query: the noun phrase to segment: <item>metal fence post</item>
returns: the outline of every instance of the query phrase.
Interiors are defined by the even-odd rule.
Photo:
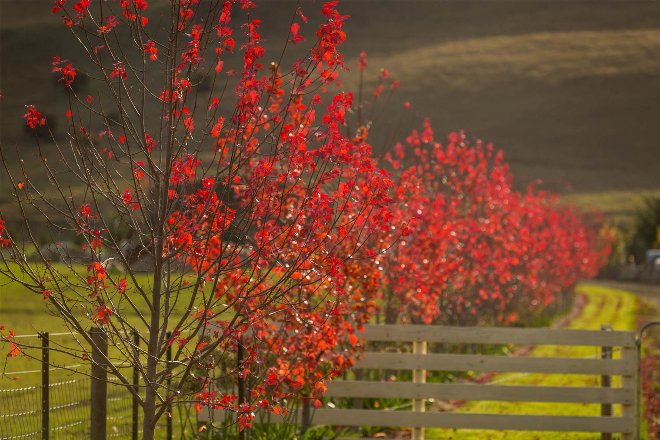
[[[41,411],[42,440],[49,440],[49,388],[50,390],[49,381],[49,332],[42,332],[38,334],[41,339],[42,345],[41,361],[42,383],[41,389],[42,397],[41,401],[42,405]]]
[[[106,362],[108,350],[108,345],[107,336],[101,328],[94,327],[90,329],[90,335],[92,342],[91,392],[90,400],[91,412],[91,440],[106,440],[107,400],[107,377]]]
[[[132,440],[138,440],[139,408],[139,404],[137,396],[139,392],[139,371],[138,367],[139,361],[139,344],[140,340],[138,331],[133,330],[133,340],[135,355],[135,359],[133,367],[133,389],[135,394],[132,399]]]
[[[612,403],[601,403],[601,416],[608,417],[612,417]],[[612,346],[601,346],[601,359],[612,359]],[[606,388],[610,388],[612,384],[611,381],[611,376],[607,375],[601,375],[601,387]],[[601,433],[601,440],[612,440],[612,433]],[[611,331],[612,329],[611,325],[607,324],[601,324],[601,331]]]
[[[413,354],[422,355],[427,355],[427,341],[413,341]],[[422,369],[415,369],[413,372],[413,383],[426,383],[426,370]],[[424,440],[425,434],[423,427],[412,427],[412,440]],[[425,412],[425,399],[413,399],[413,412]]]
[[[167,391],[169,394],[171,391],[171,377],[172,373],[170,369],[171,368],[172,354],[172,336],[171,332],[167,332],[167,338],[168,344],[166,352],[166,368],[168,369],[168,373],[166,377]],[[173,417],[171,400],[168,400],[167,406],[166,417],[167,440],[172,440],[173,436],[172,417]]]

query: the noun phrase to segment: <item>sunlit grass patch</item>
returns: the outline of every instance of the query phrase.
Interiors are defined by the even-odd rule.
[[[630,292],[582,283],[577,289],[578,293],[587,296],[587,303],[579,315],[573,319],[567,327],[573,329],[600,329],[602,324],[610,324],[614,330],[634,330],[638,304],[637,298]],[[597,404],[575,404],[528,402],[502,402],[480,401],[469,403],[457,410],[458,412],[533,415],[599,416],[601,407]],[[427,429],[427,439],[449,439],[472,440],[493,439],[522,440],[537,439],[541,440],[578,439],[599,439],[601,434],[585,433],[574,433],[511,431],[466,430]],[[552,375],[511,373],[495,375],[493,383],[513,385],[562,386],[590,387],[598,386],[600,380],[599,376],[576,375]],[[600,357],[600,349],[596,347],[573,346],[575,347],[539,346],[532,350],[529,356],[548,357],[561,357],[594,358]],[[617,386],[619,381],[615,380],[613,386]],[[613,357],[618,357],[619,353],[615,352]]]

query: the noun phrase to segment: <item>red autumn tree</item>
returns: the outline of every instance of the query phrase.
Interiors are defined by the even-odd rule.
[[[306,387],[305,394],[313,398],[323,391],[323,382],[351,364],[350,353],[356,342],[355,331],[367,318],[372,304],[355,301],[366,281],[362,267],[387,247],[378,237],[391,225],[389,176],[376,166],[364,135],[346,136],[346,118],[354,104],[350,93],[328,94],[327,89],[344,65],[338,47],[345,38],[336,0],[322,5],[320,23],[308,44],[303,35],[307,20],[299,6],[293,6],[284,48],[307,43],[308,49],[285,68],[281,49],[267,66],[260,31],[259,11],[251,0],[225,1],[172,0],[164,6],[150,5],[146,0],[78,1],[56,0],[51,11],[61,19],[88,58],[86,63],[53,58],[53,70],[68,93],[67,138],[46,145],[35,135],[37,154],[30,154],[29,168],[2,155],[15,204],[23,219],[22,231],[0,227],[2,259],[1,273],[30,290],[79,334],[80,346],[61,348],[72,357],[88,359],[91,325],[100,327],[110,340],[109,373],[138,398],[143,414],[143,439],[153,439],[156,423],[176,400],[196,398],[203,404],[235,412],[241,429],[250,425],[255,406],[281,413],[280,399]],[[235,358],[239,350],[246,358],[227,372],[229,382],[250,378],[250,393],[238,396],[234,387],[213,388],[199,371],[213,370]],[[39,249],[34,230],[35,218],[46,224],[51,244],[76,237],[82,249],[60,246],[61,265]],[[37,107],[30,104],[24,117],[29,129],[48,128],[48,121]],[[135,392],[120,365],[138,365],[144,392]],[[94,82],[96,92],[81,97],[73,86],[82,72]],[[27,349],[5,334],[14,356]],[[36,248],[36,259],[26,258],[26,245]],[[131,333],[140,333],[140,347],[133,344]],[[174,348],[171,362],[164,359],[168,346]],[[251,365],[269,365],[264,371],[251,371]],[[35,178],[37,166],[48,181]]]
[[[556,199],[530,187],[526,194],[514,190],[511,172],[500,151],[479,142],[471,144],[462,133],[451,133],[445,146],[436,142],[430,123],[426,121],[422,133],[415,131],[406,139],[406,145],[398,144],[385,156],[394,171],[398,204],[392,215],[397,222],[410,218],[409,235],[401,238],[385,259],[384,318],[386,322],[416,322],[466,325],[481,323],[512,323],[542,310],[554,301],[561,291],[570,287],[580,278],[594,276],[605,261],[608,250],[595,231],[585,226],[573,209],[557,205]]]

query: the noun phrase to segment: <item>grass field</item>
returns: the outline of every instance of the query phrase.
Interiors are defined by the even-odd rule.
[[[587,296],[587,304],[579,315],[570,322],[567,328],[598,330],[601,324],[610,324],[616,330],[635,330],[638,305],[638,299],[630,292],[594,285],[584,284],[579,286],[578,293]],[[596,416],[600,414],[600,406],[595,404],[563,404],[528,402],[472,402],[459,409],[460,412],[483,413],[530,414],[586,416]],[[600,434],[577,433],[562,433],[472,430],[462,430],[458,431],[433,429],[427,431],[427,439],[492,440],[526,440],[530,439],[545,440],[600,440]],[[492,382],[513,385],[568,386],[598,386],[600,378],[595,376],[575,375],[501,374],[493,378]],[[590,358],[601,355],[599,349],[591,347],[571,347],[541,346],[535,348],[529,355],[543,357],[579,357]]]
[[[89,438],[90,386],[90,362],[61,352],[60,349],[90,350],[86,343],[70,333],[69,329],[40,296],[0,277],[0,324],[15,331],[20,343],[32,345],[38,348],[25,348],[21,356],[14,358],[6,357],[8,346],[0,343],[0,400],[0,439],[5,435],[24,435],[28,432],[38,432],[40,425],[41,352],[39,348],[41,341],[36,334],[40,332],[49,332],[51,369],[50,374],[51,391],[50,398],[52,432],[62,436],[57,438],[83,439]],[[130,438],[131,420],[131,396],[123,387],[110,385],[108,389],[108,432],[111,437]],[[183,415],[183,411],[191,411],[188,406],[176,406],[174,413],[174,433],[178,435],[185,420],[194,424],[195,416]],[[116,365],[119,361],[119,351],[110,343],[109,356]],[[165,417],[159,423],[158,438],[165,438]],[[148,286],[148,274],[138,274],[138,282]],[[137,317],[130,310],[124,315],[128,321],[134,321]],[[121,371],[130,379],[132,373],[129,367]],[[64,265],[56,265],[63,274],[68,272]],[[15,413],[22,414],[16,419],[6,416]],[[81,265],[77,270],[84,273],[86,269]],[[19,389],[24,391],[5,391]]]
[[[67,335],[72,331],[58,315],[48,301],[44,301],[41,295],[30,291],[16,283],[11,283],[0,274],[0,324],[14,331],[16,335],[23,335],[21,342],[39,346],[40,341],[36,334],[43,332],[49,332],[52,347],[66,347],[78,349],[88,348],[84,341],[78,342],[77,336]],[[4,376],[0,374],[0,389],[7,385],[18,382],[24,385],[31,385],[40,381],[39,374],[30,374],[20,378],[12,372],[38,370],[40,366],[39,358],[40,352],[39,348],[25,350],[25,356],[9,359],[3,367],[7,347],[0,347],[0,370],[10,374]],[[80,364],[81,362],[70,355],[53,351],[51,355],[51,363],[58,365]],[[135,311],[124,303],[119,311],[128,322],[140,330],[141,324]],[[148,311],[148,307],[136,293],[132,298],[138,310],[146,315]],[[148,286],[151,280],[148,273],[136,273],[136,280],[143,286]],[[69,268],[60,263],[54,266],[63,274],[69,274]],[[182,290],[179,304],[186,302],[190,293],[186,290]],[[81,311],[79,318],[82,323],[90,326],[94,323],[84,316]],[[86,274],[84,266],[72,268],[81,274]],[[71,297],[67,296],[70,306],[75,310]],[[130,294],[131,284],[129,280],[128,294]],[[112,346],[109,354],[113,355]],[[25,335],[34,335],[29,338]],[[173,316],[178,316],[174,311]]]

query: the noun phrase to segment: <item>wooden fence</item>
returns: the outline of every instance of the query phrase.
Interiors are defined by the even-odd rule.
[[[326,397],[345,398],[396,398],[413,400],[413,411],[325,408],[314,411],[312,423],[347,426],[413,427],[413,438],[422,439],[424,427],[510,430],[567,431],[621,433],[623,439],[632,439],[635,431],[635,378],[637,363],[635,336],[634,332],[574,330],[396,325],[371,325],[365,329],[363,336],[368,342],[412,343],[412,352],[367,351],[362,356],[355,369],[413,370],[413,382],[395,382],[355,380],[335,381],[329,385]],[[582,416],[487,414],[447,412],[425,412],[425,399],[457,400],[578,403],[600,404],[611,412],[611,405],[621,405],[620,416]],[[465,383],[425,383],[425,372],[429,371],[445,371],[502,372],[597,375],[608,379],[612,376],[621,376],[620,388],[500,385]],[[427,353],[428,343],[453,344],[495,344],[580,346],[602,347],[603,356],[595,356],[589,359],[467,354]],[[620,358],[614,360],[610,355],[615,347],[620,348]],[[386,344],[368,344],[385,348]]]
[[[352,379],[334,381],[328,385],[327,399],[352,398],[355,408],[331,408],[327,406],[312,411],[311,425],[399,427],[412,428],[413,440],[424,439],[424,428],[437,428],[591,432],[602,433],[602,439],[611,438],[611,433],[621,433],[621,439],[628,440],[635,438],[635,391],[638,362],[634,332],[585,330],[429,326],[425,325],[368,325],[362,335],[369,348],[360,358],[351,377],[369,377],[365,370],[395,371],[412,370],[412,382],[373,381]],[[601,404],[601,416],[487,414],[426,411],[426,402],[431,400],[579,403],[577,404]],[[479,373],[500,372],[586,375],[599,376],[601,386],[583,387],[508,385],[469,383],[425,383],[426,371],[469,371]],[[545,345],[562,346],[593,346],[595,355],[591,358],[558,358],[492,354],[458,354],[429,352],[428,348],[439,344],[499,345],[504,343],[519,346]],[[411,410],[363,409],[354,402],[366,399],[412,399]],[[620,415],[614,415],[613,405],[620,405]],[[620,376],[620,381],[612,381],[612,376]],[[201,418],[209,421],[210,413]],[[611,387],[612,383],[620,383],[619,387]]]

